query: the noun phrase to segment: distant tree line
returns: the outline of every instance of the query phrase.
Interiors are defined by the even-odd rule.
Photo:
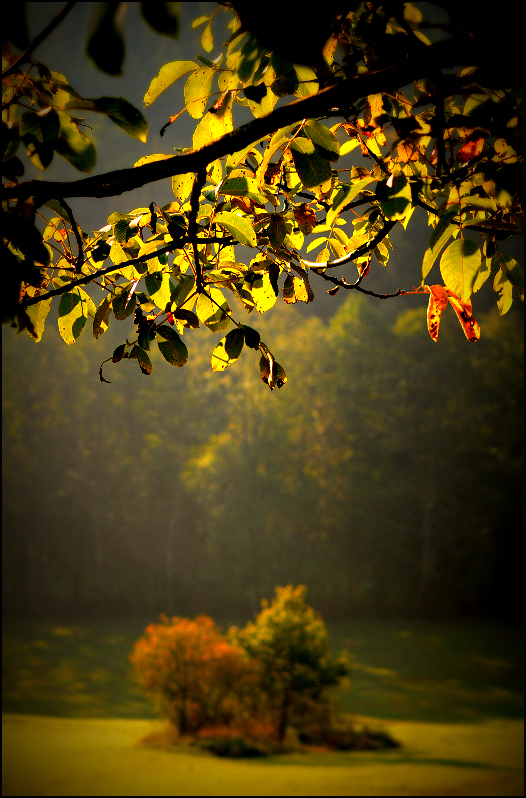
[[[4,612],[38,615],[194,615],[200,612],[237,619],[257,611],[260,599],[271,594],[276,584],[306,583],[312,603],[329,618],[363,615],[496,615],[511,618],[519,612],[522,467],[522,332],[518,315],[485,317],[484,338],[473,348],[458,336],[453,312],[444,313],[440,348],[422,334],[426,324],[425,309],[406,310],[394,322],[357,297],[345,301],[329,322],[272,311],[272,341],[287,344],[295,380],[289,391],[263,395],[246,357],[219,377],[202,369],[211,356],[206,344],[197,347],[186,369],[174,371],[171,379],[160,369],[141,383],[128,368],[114,383],[101,412],[96,393],[105,387],[86,378],[101,349],[99,340],[65,350],[56,334],[36,348],[29,341],[24,359],[12,343],[5,346],[3,554]]]

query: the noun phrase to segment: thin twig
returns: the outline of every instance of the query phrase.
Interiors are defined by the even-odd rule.
[[[74,6],[76,2],[68,2],[56,16],[41,33],[37,35],[24,52],[20,54],[13,64],[6,69],[2,74],[2,78],[4,78],[16,71],[16,70],[21,63],[25,63],[30,60],[29,57],[39,44],[55,29]]]
[[[23,307],[27,307],[55,296],[61,295],[78,286],[89,283],[98,278],[114,271],[118,271],[125,267],[146,261],[160,255],[169,253],[175,249],[181,249],[181,244],[190,242],[193,239],[187,238],[169,244],[162,248],[122,263],[112,265],[77,280],[72,281],[58,288],[41,295],[29,298],[22,303]],[[226,240],[222,238],[212,237],[204,239],[194,239],[198,243],[205,243],[222,242]],[[230,239],[229,244],[237,243]]]
[[[75,265],[75,273],[79,275],[82,271],[82,267],[85,261],[83,248],[83,244],[77,224],[74,218],[73,213],[70,207],[63,198],[60,199],[61,203],[65,210],[67,211],[70,221],[77,243],[78,249],[78,253]]]
[[[376,246],[390,231],[395,225],[397,221],[385,221],[382,228],[372,240],[354,250],[341,258],[332,261],[318,262],[312,262],[308,261],[298,254],[301,263],[306,265],[312,270],[316,271],[320,269],[334,268],[348,263],[366,254],[376,247]]]
[[[189,214],[188,229],[193,245],[195,267],[196,287],[200,294],[204,289],[204,285],[201,265],[199,257],[196,239],[197,233],[197,218],[199,207],[199,199],[202,188],[206,181],[206,167],[203,166],[197,171],[192,189],[190,200],[191,209]]]

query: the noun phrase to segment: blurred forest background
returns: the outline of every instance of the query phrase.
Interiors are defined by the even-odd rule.
[[[225,374],[213,374],[209,358],[216,341],[204,330],[184,332],[191,358],[183,370],[153,360],[153,374],[146,379],[131,360],[106,369],[111,385],[99,383],[98,366],[126,336],[115,324],[97,341],[87,332],[69,349],[59,337],[52,309],[41,344],[4,329],[3,488],[3,608],[7,617],[70,618],[207,614],[247,619],[278,584],[306,583],[309,602],[328,618],[490,618],[504,622],[520,621],[522,573],[522,442],[523,438],[522,307],[499,319],[490,285],[474,297],[474,311],[483,331],[478,344],[468,344],[452,312],[445,312],[437,345],[426,334],[425,299],[410,297],[383,302],[370,298],[325,294],[307,308],[277,306],[262,317],[250,318],[288,371],[288,385],[270,395],[260,381],[255,361],[247,353]],[[199,54],[199,29],[188,36],[191,20],[215,6],[209,3],[181,3],[181,38],[177,44],[153,33],[139,18],[138,4],[130,4],[124,21],[127,49],[123,78],[111,78],[95,70],[83,53],[94,4],[79,4],[35,54],[45,65],[62,72],[83,96],[123,96],[140,108],[149,82],[165,62]],[[193,120],[183,116],[161,141],[157,130],[183,106],[181,82],[166,101],[147,109],[150,132],[147,146],[128,137],[105,119],[88,119],[100,155],[95,174],[129,165],[147,154],[190,145]],[[415,213],[408,229],[392,235],[394,251],[387,269],[373,264],[372,290],[410,288],[417,278],[427,236],[424,214]],[[109,212],[171,201],[170,183],[164,183],[108,200],[77,200],[71,203],[80,227],[93,231],[104,225]],[[30,36],[37,34],[60,8],[62,3],[28,3]],[[75,179],[74,170],[64,163],[53,163],[43,179]]]

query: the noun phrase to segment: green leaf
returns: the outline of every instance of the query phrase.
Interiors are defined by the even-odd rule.
[[[70,220],[69,215],[63,207],[58,200],[50,199],[44,205],[52,210],[61,218],[69,224],[70,224]]]
[[[230,365],[237,360],[241,353],[245,340],[244,331],[236,327],[227,334],[217,345],[213,351],[211,362],[212,368],[214,372],[224,371]]]
[[[442,235],[435,242],[433,246],[429,246],[424,255],[423,263],[421,273],[421,285],[423,285],[426,277],[433,266],[438,255],[445,245],[448,242],[452,235],[452,230],[448,227],[447,229],[443,230]]]
[[[171,294],[170,301],[178,307],[182,307],[186,302],[188,296],[195,292],[195,279],[193,276],[185,275],[180,275],[176,286],[171,285]]]
[[[411,192],[411,187],[405,174],[401,173],[390,178],[388,182],[392,181],[391,185],[385,185],[385,201],[380,202],[382,212],[387,219],[392,220],[400,220],[404,218],[410,209],[412,201]]]
[[[202,67],[193,72],[188,79],[185,85],[184,91],[185,103],[188,112],[194,119],[199,119],[203,116],[210,94],[215,70],[207,67]]]
[[[267,230],[267,234],[269,238],[272,247],[277,250],[283,242],[287,233],[285,221],[282,216],[275,214],[270,218]]]
[[[174,61],[164,65],[160,70],[158,75],[151,81],[149,88],[144,97],[144,106],[150,105],[164,90],[181,77],[191,71],[199,69],[199,65],[191,61]]]
[[[244,333],[245,343],[247,347],[257,350],[259,348],[260,340],[260,335],[258,331],[247,325],[242,325]]]
[[[203,293],[199,294],[196,304],[196,313],[200,321],[204,323],[212,332],[219,332],[227,329],[230,324],[230,319],[228,315],[230,312],[230,308],[221,291],[211,286],[207,294]]]
[[[512,285],[519,293],[521,297],[521,301],[524,301],[524,278],[522,269],[519,263],[512,257],[509,255],[503,254],[498,257],[499,264],[502,271]]]
[[[497,303],[499,309],[500,315],[504,315],[508,312],[512,305],[513,297],[513,286],[501,268],[499,269],[494,279],[493,287],[495,291],[500,293],[500,297]]]
[[[135,293],[132,294],[128,301],[127,300],[130,290],[130,285],[126,285],[121,291],[113,300],[112,304],[114,315],[117,320],[123,320],[129,317],[134,311],[136,303],[136,297]]]
[[[93,32],[88,40],[87,53],[93,60],[98,68],[110,75],[120,75],[125,52],[123,39],[121,33],[117,28],[115,19],[120,3],[105,2],[99,4],[97,9],[98,15]]]
[[[181,367],[185,365],[188,359],[188,349],[177,333],[170,327],[166,325],[160,325],[156,331],[158,347],[164,358],[171,364],[177,367]],[[165,339],[159,341],[159,336]]]
[[[142,373],[148,375],[152,373],[153,367],[148,355],[144,349],[137,344],[136,343],[130,353],[129,357],[133,358],[137,358]]]
[[[251,223],[246,217],[240,216],[232,212],[220,212],[214,216],[214,221],[229,232],[235,239],[246,246],[252,247],[256,247],[256,235]]]
[[[296,138],[292,142],[290,146],[295,166],[301,181],[306,188],[313,188],[331,179],[332,171],[329,161],[319,156],[311,140],[303,138]]]
[[[95,316],[96,312],[95,305],[87,293],[81,287],[76,287],[73,291],[65,293],[61,297],[58,310],[58,327],[60,335],[68,345],[75,342],[80,335],[85,325],[89,315]]]
[[[111,359],[113,363],[117,363],[124,358],[126,351],[126,344],[120,344],[114,351]]]
[[[304,124],[303,131],[314,144],[319,155],[324,158],[334,162],[339,159],[340,149],[339,144],[333,133],[326,126],[312,120]]]
[[[461,301],[467,301],[471,295],[476,277],[481,265],[481,252],[477,243],[469,239],[458,239],[451,244],[442,256],[440,263],[440,271],[445,284]]]
[[[149,0],[146,2],[141,2],[141,11],[144,18],[153,29],[157,32],[175,39],[178,38],[179,30],[179,2],[152,2]]]
[[[151,298],[161,310],[165,309],[167,304],[171,302],[171,287],[168,273],[160,271],[158,271],[152,274],[148,274],[145,278],[145,284],[146,290]]]
[[[375,179],[372,175],[355,181],[351,184],[345,184],[340,187],[337,192],[327,216],[327,225],[330,229],[334,221],[345,206],[370,183]]]
[[[259,204],[266,204],[267,198],[259,192],[258,181],[243,174],[239,174],[235,176],[227,178],[221,185],[218,193],[225,195],[246,197]]]
[[[87,136],[80,132],[78,128],[69,115],[61,111],[57,111],[60,123],[60,138],[54,142],[55,150],[63,157],[71,163],[74,167],[80,171],[90,173],[93,169],[96,163],[96,149],[92,142]]]
[[[26,309],[27,314],[32,323],[34,328],[34,332],[31,336],[35,342],[39,342],[42,337],[46,318],[49,312],[51,306],[52,298],[49,298],[27,308]]]
[[[93,101],[98,111],[108,116],[113,122],[124,130],[128,135],[141,141],[146,143],[148,130],[148,124],[145,118],[141,112],[125,99],[121,98],[101,97]]]

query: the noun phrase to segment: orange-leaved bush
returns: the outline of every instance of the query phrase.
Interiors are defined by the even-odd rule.
[[[148,625],[144,634],[135,644],[130,658],[141,686],[156,699],[162,712],[181,734],[193,732],[205,726],[229,725],[243,713],[243,697],[250,692],[254,672],[252,663],[241,648],[229,642],[208,616],[199,616],[194,619],[161,616],[161,623]]]

